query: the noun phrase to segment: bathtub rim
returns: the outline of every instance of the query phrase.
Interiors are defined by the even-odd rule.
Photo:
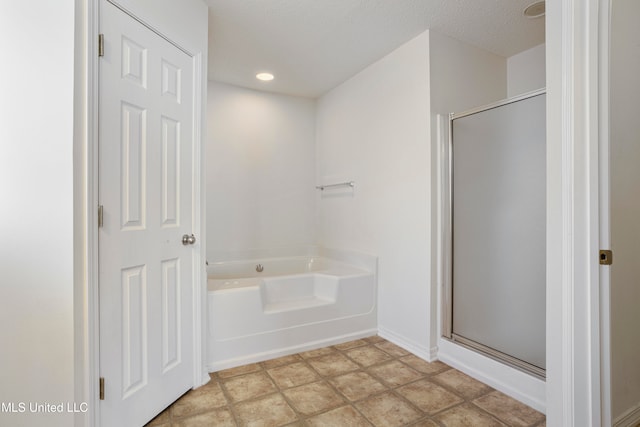
[[[248,259],[225,260],[208,263],[207,268],[207,280],[234,280],[254,278],[264,278],[286,276],[298,274],[329,272],[345,269],[356,269],[365,271],[377,277],[378,258],[370,254],[348,250],[342,250],[319,248],[316,254],[296,254],[289,256],[277,256]],[[276,269],[276,273],[270,274],[269,265],[281,265],[288,262],[296,264],[289,272]],[[266,266],[266,274],[252,270],[259,264]],[[237,267],[238,273],[215,272],[219,270],[232,269]],[[313,263],[317,264],[318,268],[300,268],[301,266],[308,265]]]
[[[372,254],[365,251],[349,249],[339,249],[321,246],[305,246],[301,247],[283,248],[257,250],[252,250],[221,252],[214,252],[213,261],[207,261],[207,278],[210,274],[210,270],[217,266],[228,265],[239,265],[243,263],[254,263],[280,261],[286,259],[292,259],[301,260],[313,258],[323,258],[331,261],[349,265],[363,269],[372,272],[377,275],[378,271],[378,256]]]
[[[296,278],[305,279],[309,277],[324,276],[332,278],[347,278],[373,275],[375,281],[375,273],[371,272],[356,267],[345,265],[321,270],[298,273],[282,274],[270,276],[256,277],[242,277],[226,279],[216,278],[207,278],[207,292],[221,292],[246,289],[263,286],[264,282],[270,282],[280,280],[285,278],[288,279]],[[230,281],[237,282],[229,284]]]

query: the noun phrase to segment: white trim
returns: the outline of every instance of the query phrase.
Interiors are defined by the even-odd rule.
[[[89,55],[88,59],[90,73],[88,79],[88,128],[90,132],[88,140],[87,165],[87,187],[88,193],[87,200],[89,205],[88,238],[87,250],[90,261],[88,279],[88,317],[90,340],[90,379],[89,402],[93,402],[93,415],[89,421],[91,426],[100,426],[99,386],[99,357],[100,353],[99,316],[99,290],[98,286],[99,268],[99,261],[97,215],[99,196],[98,166],[99,162],[98,151],[99,95],[99,61],[97,45],[97,41],[99,30],[99,0],[89,0],[88,49]]]
[[[586,64],[587,76],[585,84],[585,91],[588,97],[584,120],[588,131],[585,137],[587,156],[586,175],[588,181],[584,190],[587,200],[585,212],[585,225],[587,236],[585,240],[585,251],[582,255],[586,270],[587,296],[589,303],[587,310],[589,321],[585,328],[588,335],[589,371],[590,384],[588,389],[591,411],[589,415],[593,425],[601,426],[602,420],[601,383],[602,371],[601,360],[600,275],[599,255],[600,243],[599,233],[600,225],[599,159],[600,141],[600,72],[600,8],[601,0],[593,0],[587,9],[587,20],[583,33],[587,35]]]
[[[97,46],[97,40],[99,29],[99,0],[87,0],[82,2],[86,8],[84,12],[85,50],[85,100],[85,138],[82,157],[85,186],[83,195],[85,216],[83,244],[86,255],[86,275],[82,284],[83,292],[82,308],[76,307],[76,313],[82,310],[84,327],[82,333],[85,344],[84,360],[80,361],[85,377],[83,395],[81,401],[88,402],[88,411],[85,417],[78,416],[75,420],[75,426],[100,426],[98,383],[100,374],[99,369],[99,297],[98,284],[99,266],[97,214],[98,200],[98,97],[99,84],[98,77],[99,68]]]
[[[640,402],[638,404],[632,407],[614,420],[613,427],[637,427],[638,423],[640,423]]]
[[[598,140],[599,133],[598,114],[598,81],[599,57],[598,26],[599,22],[598,7],[599,0],[568,0],[559,4],[551,3],[547,8],[548,126],[548,166],[547,289],[547,315],[548,421],[550,425],[575,426],[601,426],[600,377],[600,309],[598,250]],[[560,122],[556,116],[560,107]]]
[[[574,75],[573,62],[573,56],[563,52],[571,52],[573,43],[574,29],[572,1],[561,2],[563,7],[562,20],[562,66],[561,103],[562,125],[561,148],[562,152],[561,165],[562,223],[561,227],[562,291],[561,337],[562,349],[562,403],[563,411],[562,426],[574,426],[574,374],[573,370],[574,356],[574,337],[575,333],[573,324],[574,310],[574,290],[573,261],[574,255],[572,238],[574,234],[573,225],[573,175],[574,171],[573,156],[575,149],[573,145],[573,117],[574,113],[572,80]]]
[[[599,69],[599,120],[600,124],[599,139],[599,213],[600,230],[599,235],[601,249],[610,249],[610,189],[609,178],[610,174],[609,145],[609,101],[610,27],[610,0],[600,0],[599,43],[600,52]],[[610,267],[600,268],[600,317],[601,347],[600,351],[601,363],[601,395],[602,427],[610,427],[612,418],[611,399],[611,350],[610,295]]]
[[[206,299],[202,296],[206,295],[206,282],[205,249],[206,241],[202,219],[205,218],[205,198],[202,150],[203,143],[202,120],[203,93],[202,82],[202,53],[193,55],[194,78],[193,111],[194,116],[193,127],[193,136],[194,140],[192,156],[193,179],[192,186],[192,210],[193,214],[192,223],[193,233],[198,236],[199,244],[195,246],[192,260],[193,280],[193,309],[194,361],[194,386],[198,387],[207,383],[210,379],[205,370],[205,359],[203,351],[204,324],[203,309]]]
[[[379,326],[378,329],[378,335],[383,338],[421,358],[429,362],[434,362],[437,358],[438,350],[438,346],[430,348],[423,346],[416,342],[389,330]]]

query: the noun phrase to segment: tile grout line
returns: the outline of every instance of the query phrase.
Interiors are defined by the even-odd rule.
[[[347,404],[361,416],[366,422],[375,427],[373,423],[355,404],[376,395],[383,394],[387,390],[383,390],[377,393],[373,393],[353,402],[338,389],[327,378],[327,383],[346,400]],[[345,349],[334,347],[337,352],[356,365],[358,369],[333,376],[333,378],[355,372],[361,371],[371,376],[371,374],[365,370],[365,367],[347,355],[345,351],[365,346],[372,346],[375,344],[364,339],[365,344],[351,347]],[[386,384],[382,383],[385,386],[386,388]]]
[[[418,371],[405,363],[400,359],[411,354],[410,351],[403,355],[394,355],[375,344],[379,342],[368,344],[382,351],[391,357],[391,359],[370,365],[366,367],[361,366],[363,371],[386,386],[390,392],[423,415],[419,419],[411,423],[413,424],[427,419],[438,423],[434,417],[463,404],[468,403],[472,405],[490,418],[502,423],[503,421],[474,404],[473,401],[496,390],[491,388],[485,392],[479,394],[468,399],[458,393],[460,392],[447,385],[431,379],[454,368],[450,367],[441,371],[430,374]],[[427,412],[418,407],[397,391],[398,389],[423,380],[427,380],[437,386],[440,386],[462,400],[463,401],[432,413]],[[414,380],[394,386],[375,373],[368,370],[369,369],[389,363],[396,361],[420,374],[420,377]],[[371,397],[385,393],[387,389],[380,392],[372,394],[358,401],[351,403],[357,409],[356,403],[367,399]],[[351,347],[350,349],[359,347]],[[344,355],[349,358],[347,354]]]
[[[402,361],[401,358],[410,354],[408,351],[406,354],[393,355],[376,344],[380,342],[371,344],[376,348],[384,352],[389,355],[392,359],[381,362],[377,364],[373,364],[367,367],[365,372],[380,382],[388,388],[388,392],[392,393],[396,397],[408,405],[422,415],[416,420],[407,425],[415,424],[421,421],[428,420],[436,422],[432,418],[432,414],[428,413],[417,406],[412,402],[398,392],[397,389],[423,380],[428,380],[431,375],[416,370]],[[390,383],[379,375],[372,371],[370,369],[393,362],[397,362],[406,367],[419,374],[419,377],[414,380],[395,385]],[[376,395],[372,395],[367,397],[368,398]]]
[[[240,426],[239,417],[236,409],[230,394],[224,383],[223,379],[219,376],[218,372],[215,372],[210,374],[214,375],[211,380],[215,379],[227,403],[226,407],[227,406],[231,415],[236,426]]]
[[[430,379],[430,375],[416,370],[399,359],[410,354],[407,351],[407,354],[399,355],[394,356],[387,352],[392,357],[391,361],[384,362],[378,365],[372,365],[370,368],[377,366],[381,366],[386,363],[390,363],[395,361],[419,374],[419,377],[414,380],[393,386],[378,374],[368,371],[367,373],[389,387],[389,391],[395,396],[422,415],[421,417],[407,425],[415,424],[425,420],[436,421],[432,418],[432,414],[428,413],[420,408],[397,391],[400,388],[421,381]],[[378,346],[374,346],[377,348],[386,352],[386,351]]]
[[[336,395],[342,399],[342,404],[303,417],[300,421],[307,425],[306,421],[310,419],[327,413],[339,408],[349,406],[358,412],[363,418],[369,422],[367,418],[354,406],[353,402],[337,389],[329,380],[334,377],[328,375],[324,375],[315,368],[309,361],[332,355],[334,353],[341,354],[347,358],[347,360],[352,360],[342,353],[340,349],[333,346],[323,348],[330,348],[333,350],[327,354],[310,357],[303,357],[300,352],[298,354],[305,366],[306,366],[319,376],[318,381],[313,381],[309,384],[320,382],[327,385]],[[345,372],[344,374],[358,371],[360,369],[360,365],[356,363],[357,369]],[[290,406],[297,411],[294,405],[291,402]],[[300,387],[307,384],[303,384],[292,388]]]
[[[173,408],[175,403],[184,398],[188,392],[167,408],[168,414],[168,423],[154,424],[158,427],[174,426],[207,413],[226,409],[230,413],[233,423],[237,426],[243,425],[243,420],[238,411],[237,405],[256,402],[274,395],[280,397],[293,412],[296,419],[281,426],[308,425],[309,420],[341,408],[350,408],[370,425],[375,425],[357,405],[375,397],[387,393],[406,405],[419,416],[403,426],[412,426],[428,420],[436,425],[445,426],[437,417],[458,407],[469,404],[477,412],[503,425],[510,425],[507,421],[477,405],[474,401],[497,391],[485,384],[487,390],[466,397],[452,385],[435,377],[448,372],[458,372],[467,377],[467,375],[445,364],[438,362],[445,368],[426,373],[421,365],[412,366],[408,357],[418,358],[418,364],[424,360],[377,335],[335,345],[283,356],[277,358],[210,373],[211,380],[218,386],[227,405],[203,409],[175,418]],[[400,393],[399,389],[421,381],[425,381],[450,393],[461,401],[453,405],[439,409],[432,413],[422,409],[406,397]],[[313,384],[319,384],[328,388],[342,402],[332,404],[321,410],[306,415],[299,410],[292,399],[293,393],[285,392]],[[245,377],[254,374],[262,374],[274,388],[265,393],[235,402],[227,384],[235,378]],[[376,391],[352,401],[334,382],[337,378],[361,372],[382,386],[382,390]],[[291,386],[281,385],[273,374],[276,369],[289,367],[296,364],[313,374],[313,378]],[[333,371],[329,368],[325,369],[319,363],[317,369],[311,362],[329,356],[340,356],[346,361],[354,365],[354,369]],[[418,377],[407,380],[398,378],[399,383],[393,382],[395,368],[390,367],[388,377],[383,369],[376,369],[396,362],[404,370],[415,373]],[[237,369],[239,373],[225,377],[219,374]],[[527,426],[545,426],[544,418]],[[241,370],[255,364],[255,369]],[[372,354],[371,350],[383,353],[380,355]],[[284,360],[282,364],[272,362],[280,359]],[[470,377],[475,382],[483,383]],[[429,364],[435,362],[423,362]]]
[[[368,345],[383,352],[392,358],[390,359],[367,366],[361,366],[363,372],[372,377],[386,387],[386,389],[379,392],[368,395],[358,401],[352,402],[352,406],[359,412],[369,421],[368,417],[360,411],[356,404],[372,397],[390,392],[391,393],[423,416],[411,423],[416,423],[427,419],[432,420],[431,415],[422,410],[403,396],[398,393],[396,389],[404,386],[427,378],[427,374],[418,371],[401,361],[400,358],[408,355],[411,353],[396,355],[392,354],[377,345],[375,345],[383,341],[378,341],[374,343],[368,343]],[[374,372],[370,371],[370,369],[390,363],[395,361],[418,373],[419,377],[416,380],[394,386]],[[358,364],[358,362],[352,359],[347,354],[343,354],[348,358]]]
[[[327,354],[309,357],[305,357],[298,353],[301,358],[302,363],[319,377],[317,380],[291,387],[283,390],[276,384],[285,399],[296,413],[300,414],[299,421],[304,422],[311,418],[316,417],[336,409],[349,406],[362,416],[366,421],[370,423],[369,419],[355,406],[356,403],[365,399],[389,391],[385,389],[379,392],[367,396],[357,401],[352,401],[331,383],[330,379],[340,376],[360,371],[369,374],[361,364],[354,360],[344,353],[348,350],[368,345],[370,344],[364,341],[361,345],[351,346],[345,349],[334,346],[324,347],[333,349]],[[299,412],[295,406],[284,393],[284,391],[319,382],[325,384],[342,399],[342,404],[337,406],[326,409],[309,415],[305,415]],[[346,371],[336,375],[324,375],[315,368],[309,361],[319,358],[330,356],[334,353],[340,354],[355,364],[358,368],[350,371]],[[294,362],[289,364],[290,365],[298,362]]]
[[[303,385],[310,384],[317,382],[318,381],[313,381],[309,383],[300,384],[300,385],[287,388],[283,390],[275,379],[271,375],[268,369],[262,365],[265,370],[265,373],[271,378],[275,385],[278,390],[278,392],[282,397],[290,408],[294,411],[297,419],[284,425],[287,426],[297,422],[304,422],[305,416],[301,413],[300,413],[296,407],[286,395],[284,392],[284,390],[292,389]],[[292,365],[298,363],[304,362],[304,360],[300,360],[271,368],[269,369],[276,369]],[[311,371],[315,373],[314,369]],[[300,353],[295,353],[298,355]],[[309,366],[306,367],[310,368]]]

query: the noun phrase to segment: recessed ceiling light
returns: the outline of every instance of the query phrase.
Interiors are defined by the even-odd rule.
[[[256,74],[256,78],[259,80],[264,81],[270,81],[274,79],[274,75],[270,73],[264,72]]]
[[[545,15],[545,1],[538,1],[526,7],[523,12],[525,16],[531,18],[535,18],[540,17]]]

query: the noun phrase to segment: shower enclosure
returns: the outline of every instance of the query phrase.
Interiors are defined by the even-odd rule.
[[[545,377],[545,277],[546,165],[545,92],[541,90],[462,113],[450,115],[449,125],[450,254],[450,268],[444,298],[443,335],[457,343],[541,378]]]

